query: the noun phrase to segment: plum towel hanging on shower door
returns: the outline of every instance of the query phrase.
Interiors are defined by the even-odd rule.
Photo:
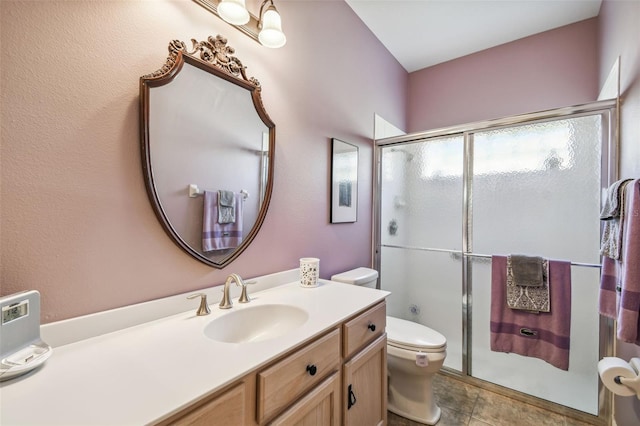
[[[570,333],[571,319],[571,264],[567,261],[549,260],[549,286],[551,311],[535,313],[521,310],[509,309],[506,302],[506,280],[507,256],[492,256],[491,309],[490,327],[491,335],[490,347],[492,351],[512,353],[541,359],[562,370],[568,370],[569,366]]]

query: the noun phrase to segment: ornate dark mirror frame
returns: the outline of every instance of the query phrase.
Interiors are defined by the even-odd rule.
[[[168,47],[169,55],[164,65],[158,70],[140,78],[140,113],[141,155],[144,179],[148,195],[156,216],[171,239],[181,248],[196,259],[215,268],[224,268],[241,254],[250,244],[257,234],[265,218],[272,192],[273,184],[275,141],[275,125],[267,114],[261,99],[261,86],[257,79],[246,77],[245,68],[237,57],[233,56],[234,49],[227,45],[227,40],[218,34],[215,38],[211,36],[205,41],[191,40],[193,47],[191,51],[187,51],[184,41],[172,40]],[[269,147],[267,181],[262,201],[254,224],[242,240],[240,245],[219,261],[213,260],[189,245],[173,227],[160,201],[154,178],[154,171],[151,164],[149,107],[150,103],[150,89],[170,83],[182,69],[185,62],[211,74],[213,78],[218,77],[247,90],[260,119],[269,130]]]

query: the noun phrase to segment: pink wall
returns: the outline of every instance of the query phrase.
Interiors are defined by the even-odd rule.
[[[597,20],[594,18],[515,41],[415,72],[410,74],[407,104],[408,117],[407,121],[408,131],[413,132],[543,110],[592,101],[596,99],[598,93],[597,78],[597,51],[596,46]]]
[[[249,277],[297,267],[300,256],[320,257],[322,278],[341,270],[370,263],[371,229],[373,112],[399,123],[405,118],[406,73],[344,2],[281,0],[278,4],[289,43],[279,50],[266,49],[189,0],[70,2],[62,0],[42,2],[0,1],[1,115],[1,134],[0,279],[2,295],[28,289],[39,289],[43,298],[43,322],[49,322],[220,284],[231,271]],[[153,213],[144,188],[139,149],[138,118],[138,77],[158,69],[165,62],[169,40],[203,39],[219,33],[227,37],[248,70],[263,86],[263,102],[276,125],[275,184],[271,205],[260,233],[246,252],[224,270],[215,270],[189,257],[166,236]],[[353,224],[328,224],[330,140],[333,136],[360,146],[358,221]]]
[[[620,178],[640,178],[640,1],[622,1],[604,0],[599,17],[599,83],[603,84],[616,58],[620,56],[620,86],[622,101],[620,123],[620,141],[621,147]],[[615,418],[618,426],[640,425],[640,400],[632,397],[615,397]],[[635,357],[640,357],[640,346],[618,342],[617,356],[626,360]]]

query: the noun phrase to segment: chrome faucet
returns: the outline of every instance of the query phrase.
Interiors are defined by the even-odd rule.
[[[230,286],[232,282],[235,282],[237,286],[241,286],[243,289],[243,294],[247,300],[243,300],[242,294],[239,302],[244,303],[249,301],[246,295],[246,286],[243,280],[238,274],[232,273],[227,278],[224,284],[223,293],[223,297],[219,305],[219,309],[230,309],[233,305],[230,296]]]

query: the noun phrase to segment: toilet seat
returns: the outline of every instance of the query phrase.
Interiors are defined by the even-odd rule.
[[[438,332],[426,326],[414,322],[392,317],[387,317],[386,327],[387,337],[387,345],[411,351],[433,353],[442,352],[446,350],[446,338]]]

